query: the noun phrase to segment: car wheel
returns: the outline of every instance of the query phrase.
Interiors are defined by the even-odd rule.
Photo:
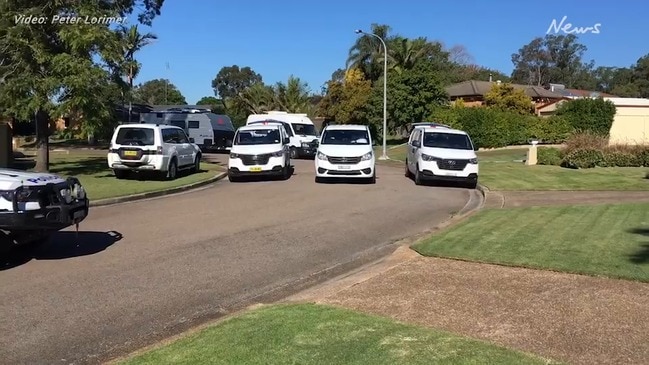
[[[405,164],[405,177],[410,178],[411,176],[411,174],[408,167],[408,163],[406,159]]]
[[[295,147],[291,147],[290,150],[290,159],[296,159],[297,157],[297,149]]]
[[[371,184],[375,184],[376,182],[376,173],[375,173],[368,179],[368,183]]]
[[[228,180],[231,182],[238,182],[239,180],[239,178],[231,175],[228,175]]]
[[[477,188],[478,182],[477,180],[474,180],[470,181],[467,185],[469,189],[475,189]]]
[[[418,166],[417,167],[415,173],[415,184],[418,185],[422,185],[423,182],[422,181],[420,172]]]
[[[289,165],[285,165],[282,170],[282,179],[284,180],[288,180],[290,177],[290,173],[291,173]]]
[[[170,163],[169,168],[167,174],[167,178],[170,180],[175,180],[177,176],[178,170],[177,163],[175,159],[171,159],[173,160]]]
[[[114,174],[117,179],[124,179],[128,178],[129,174],[130,171],[126,170],[119,170],[115,169],[114,171],[113,169]]]
[[[197,173],[201,171],[200,169],[200,165],[202,156],[199,154],[198,154],[195,159],[194,165],[192,169],[193,174],[194,173]]]

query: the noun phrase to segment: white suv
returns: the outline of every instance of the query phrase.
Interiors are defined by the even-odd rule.
[[[466,132],[454,129],[442,127],[415,127],[411,133],[407,148],[407,155],[405,165],[405,176],[410,177],[414,176],[415,184],[420,185],[426,180],[433,180],[454,181],[466,183],[472,188],[477,187],[479,169],[478,160],[472,140]]]
[[[176,178],[179,170],[189,169],[193,172],[200,172],[200,163],[202,154],[200,149],[185,133],[183,129],[176,126],[152,124],[125,124],[117,127],[112,137],[107,158],[108,165],[114,172],[118,179],[127,178],[130,172],[139,171],[157,172],[172,180]]]
[[[315,161],[316,182],[320,182],[327,178],[361,178],[366,180],[371,183],[376,183],[375,158],[370,131],[368,127],[364,125],[328,125],[323,131],[319,141],[317,155]]]
[[[235,134],[228,164],[228,177],[231,182],[238,181],[241,177],[270,175],[288,179],[291,173],[290,148],[290,140],[284,127],[279,123],[266,123],[262,124],[256,124],[240,127]]]

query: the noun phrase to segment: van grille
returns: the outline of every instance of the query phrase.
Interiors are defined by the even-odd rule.
[[[256,165],[263,165],[267,164],[270,158],[270,154],[262,154],[258,155],[238,155],[241,159],[243,164],[247,166]]]
[[[361,157],[338,157],[328,156],[328,161],[333,164],[356,164],[360,162],[361,161]]]
[[[446,170],[459,171],[464,170],[469,161],[467,160],[454,160],[442,159],[437,162],[437,165],[439,169]]]

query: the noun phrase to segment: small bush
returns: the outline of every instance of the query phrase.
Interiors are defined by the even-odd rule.
[[[561,166],[575,169],[592,168],[604,165],[604,155],[601,149],[588,148],[578,149],[567,152],[562,162]]]
[[[577,132],[572,134],[565,142],[565,146],[564,151],[567,155],[573,151],[580,150],[599,150],[601,151],[608,147],[608,138],[588,131],[583,132]]]
[[[602,163],[597,166],[606,167],[639,167],[643,166],[642,160],[639,155],[634,153],[630,151],[603,151],[603,159]]]
[[[560,166],[563,160],[563,154],[561,149],[550,147],[539,147],[537,151],[537,163],[540,165],[547,165]]]

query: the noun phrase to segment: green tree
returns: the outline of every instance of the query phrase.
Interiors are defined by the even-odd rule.
[[[132,13],[135,8],[143,10],[138,15],[138,21],[149,26],[155,16],[159,15],[163,0],[122,0],[107,2],[83,0],[73,2],[37,0],[13,0],[0,2],[0,58],[0,109],[19,120],[36,119],[37,141],[37,171],[49,171],[49,152],[48,143],[50,118],[72,113],[81,114],[86,125],[101,125],[102,121],[112,111],[114,85],[104,63],[98,60],[105,60],[114,49],[112,41],[114,30],[107,24],[80,24],[72,25],[49,21],[39,24],[27,24],[16,20],[23,16],[44,17],[51,20],[55,15],[124,17]]]
[[[308,84],[296,77],[291,75],[286,84],[280,82],[276,84],[273,90],[273,108],[292,113],[302,113],[313,114],[312,104],[310,98],[310,90]]]
[[[254,85],[262,82],[262,77],[251,69],[250,67],[240,67],[236,65],[223,67],[218,73],[212,83],[215,95],[223,99],[233,98],[241,94],[246,89]]]
[[[135,87],[133,92],[135,102],[151,105],[183,105],[187,103],[185,98],[175,85],[166,79],[155,79],[146,82]]]
[[[197,101],[196,105],[205,105],[209,106],[213,113],[218,114],[226,114],[227,112],[226,106],[222,99],[218,99],[213,96],[205,96]]]
[[[514,67],[511,78],[514,83],[542,86],[552,83],[560,83],[572,88],[585,89],[593,88],[595,83],[592,74],[593,62],[583,63],[583,55],[587,51],[587,47],[579,42],[576,36],[572,34],[566,35],[558,35],[550,34],[542,38],[536,38],[526,45],[520,48],[518,52],[512,55],[512,60]]]
[[[586,98],[582,99],[575,99],[561,103],[557,109],[555,114],[567,121],[574,130],[583,131],[589,131],[599,135],[608,136],[616,113],[616,106],[609,100],[605,100],[602,98]]]
[[[415,67],[400,74],[396,73],[388,74],[387,86],[388,98],[387,108],[388,116],[388,132],[394,132],[414,122],[423,122],[429,117],[435,108],[448,103],[448,96],[441,83],[440,76],[433,63],[421,62]],[[376,81],[374,85],[371,98],[370,117],[375,124],[382,124],[383,96],[382,81]]]
[[[526,94],[524,90],[515,88],[510,84],[499,84],[495,83],[484,97],[486,106],[489,107],[501,110],[509,110],[524,115],[528,115],[534,113],[535,108],[532,99]]]
[[[375,81],[383,74],[383,63],[384,51],[380,40],[373,36],[362,34],[350,49],[346,63],[346,69],[356,68],[360,69],[368,80]],[[391,26],[372,23],[370,32],[379,36],[387,43],[392,39],[389,35]]]

